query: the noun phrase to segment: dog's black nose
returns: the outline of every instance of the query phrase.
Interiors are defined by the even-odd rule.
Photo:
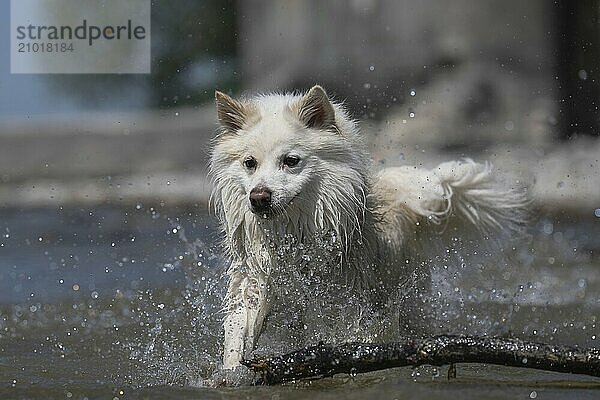
[[[265,187],[257,187],[252,189],[249,196],[250,201],[253,211],[263,211],[268,209],[271,203],[271,199],[272,191]]]

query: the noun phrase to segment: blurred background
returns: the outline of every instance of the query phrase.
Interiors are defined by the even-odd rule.
[[[318,82],[334,99],[344,102],[361,125],[376,167],[411,164],[426,167],[461,156],[488,162],[527,186],[535,203],[529,238],[505,247],[508,260],[473,251],[471,260],[452,260],[452,278],[439,271],[443,331],[455,333],[513,335],[531,340],[598,346],[600,305],[600,33],[600,0],[411,1],[407,0],[292,1],[240,0],[152,0],[152,73],[148,75],[10,75],[9,0],[0,0],[0,99],[0,379],[29,392],[30,397],[48,398],[48,387],[63,399],[65,388],[84,397],[93,389],[108,397],[127,385],[195,384],[214,369],[220,359],[222,272],[225,265],[218,244],[219,232],[207,206],[211,185],[206,174],[211,139],[217,130],[214,89],[237,95],[269,91],[306,90]],[[544,381],[540,374],[512,376],[515,380]],[[505,374],[483,369],[489,383]],[[0,397],[13,398],[14,391],[0,389]],[[515,385],[516,396],[525,388]]]
[[[148,75],[10,75],[7,59],[0,66],[0,205],[47,205],[125,201],[206,202],[210,187],[205,177],[209,141],[216,129],[213,95],[215,88],[235,95],[260,91],[304,90],[318,82],[336,99],[344,102],[361,122],[377,163],[383,164],[432,163],[462,155],[487,160],[524,176],[542,207],[574,209],[590,215],[600,206],[599,148],[598,135],[600,131],[598,69],[600,59],[598,1],[511,1],[504,2],[459,0],[449,3],[376,0],[272,2],[268,1],[179,1],[176,6],[164,0],[152,1],[152,73]],[[0,53],[8,54],[9,1],[2,0],[0,9],[3,20]]]

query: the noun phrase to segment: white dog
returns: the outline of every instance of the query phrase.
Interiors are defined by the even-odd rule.
[[[231,261],[226,301],[224,369],[233,369],[254,349],[267,317],[276,312],[291,312],[298,327],[284,326],[293,343],[299,343],[300,332],[311,340],[326,340],[333,330],[342,331],[335,337],[349,340],[381,338],[408,332],[415,333],[424,318],[424,300],[427,296],[429,276],[425,263],[414,262],[415,253],[430,252],[424,238],[441,230],[449,219],[460,219],[484,232],[518,230],[522,225],[526,200],[522,190],[506,187],[496,179],[490,166],[468,160],[445,163],[430,171],[411,167],[389,168],[373,174],[357,125],[340,105],[331,101],[321,86],[315,86],[304,95],[264,95],[248,100],[237,100],[216,91],[218,116],[222,129],[215,141],[210,168],[214,183],[213,204],[221,221],[227,254]]]

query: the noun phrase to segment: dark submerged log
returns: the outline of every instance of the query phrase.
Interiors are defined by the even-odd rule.
[[[439,366],[458,363],[481,363],[530,368],[551,371],[582,374],[600,377],[600,348],[580,349],[576,347],[560,346],[525,341],[513,338],[481,337],[442,335],[429,338],[407,338],[401,341],[387,344],[349,343],[336,346],[322,343],[284,355],[261,359],[245,360],[242,363],[262,376],[261,383],[269,385],[307,378],[316,379],[340,373],[359,373],[397,367],[427,365]]]

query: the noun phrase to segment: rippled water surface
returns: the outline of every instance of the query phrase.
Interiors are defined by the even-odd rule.
[[[200,207],[154,209],[141,204],[129,207],[0,210],[0,398],[223,398],[227,399],[258,398],[444,398],[451,397],[484,399],[507,398],[600,399],[600,379],[530,370],[476,365],[459,365],[457,378],[448,382],[445,368],[406,368],[271,387],[205,388],[199,385],[217,369],[221,343],[220,326],[225,264],[217,247],[219,236],[214,220]],[[452,265],[436,274],[439,289],[431,295],[444,296],[446,307],[439,319],[440,330],[453,333],[513,335],[529,340],[599,347],[600,287],[600,220],[592,212],[581,216],[543,216],[531,227],[532,239],[519,242],[502,261],[484,257],[476,263]]]

